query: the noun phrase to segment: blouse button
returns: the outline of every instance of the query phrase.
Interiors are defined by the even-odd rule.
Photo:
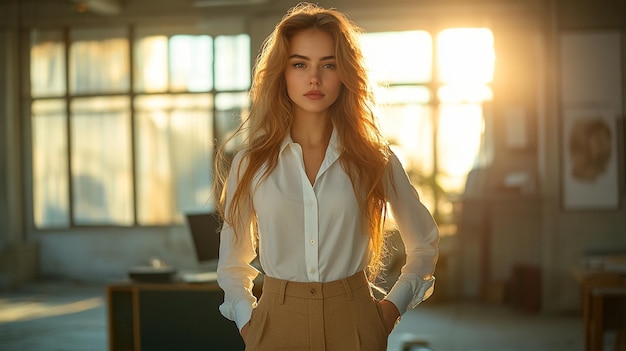
[[[311,239],[313,240],[310,240],[310,244],[313,245],[315,245],[315,240]]]

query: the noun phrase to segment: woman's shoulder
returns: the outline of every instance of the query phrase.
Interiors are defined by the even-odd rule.
[[[233,159],[233,162],[241,162],[244,157],[247,153],[247,148],[240,148],[234,151]]]
[[[390,171],[395,172],[399,171],[404,172],[405,172],[405,168],[403,163],[395,152],[390,148],[388,150],[387,163],[387,167]]]
[[[247,156],[246,158],[247,151],[245,148],[241,148],[232,152],[230,158],[230,164],[228,167],[232,174],[233,170],[241,170],[246,167],[247,160],[246,162]]]

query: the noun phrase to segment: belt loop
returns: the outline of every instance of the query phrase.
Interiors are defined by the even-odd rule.
[[[281,283],[279,297],[279,303],[280,305],[284,304],[285,294],[287,285],[287,281],[285,280],[280,280]]]
[[[343,285],[346,292],[347,297],[350,302],[353,298],[352,290],[347,277],[343,279],[341,279],[341,281]]]

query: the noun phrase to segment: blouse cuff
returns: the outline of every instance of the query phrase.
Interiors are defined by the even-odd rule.
[[[228,303],[224,303],[219,306],[220,311],[225,318],[232,320],[236,323],[238,329],[241,330],[246,323],[250,320],[253,308],[249,301],[242,300],[234,305]]]
[[[388,294],[385,299],[391,301],[398,309],[402,316],[407,310],[412,309],[431,296],[434,290],[435,277],[433,276],[427,279],[416,278],[418,279],[407,279],[403,277],[400,278]]]

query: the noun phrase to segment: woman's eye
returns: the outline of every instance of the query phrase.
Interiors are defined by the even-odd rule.
[[[303,68],[305,67],[304,63],[294,63],[293,66],[295,68]]]
[[[328,63],[323,65],[323,68],[326,69],[332,70],[336,68],[336,65],[333,63]]]

